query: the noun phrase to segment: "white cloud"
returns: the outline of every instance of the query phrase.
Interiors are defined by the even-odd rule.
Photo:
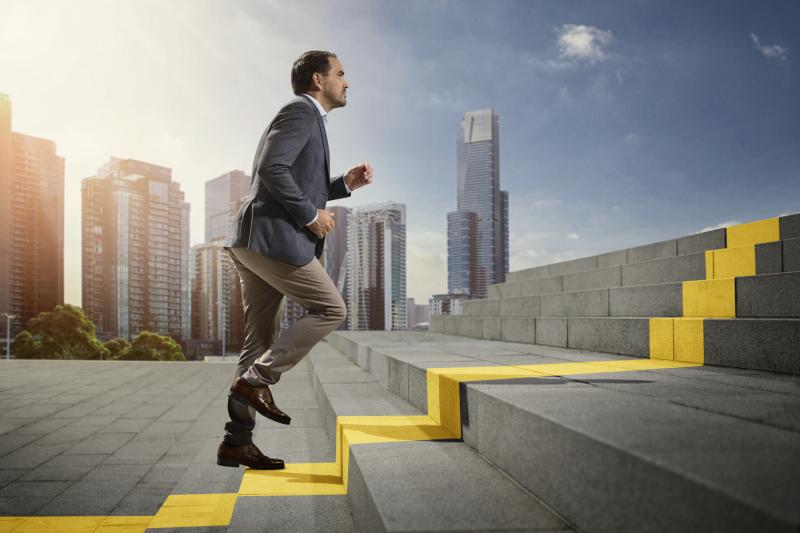
[[[714,230],[728,227],[733,226],[740,224],[740,222],[734,220],[730,220],[716,225],[717,226],[710,226],[702,228],[698,231],[692,232],[692,234],[696,234]]]
[[[557,35],[556,44],[558,51],[557,57],[544,58],[535,56],[528,56],[527,61],[531,64],[549,70],[566,70],[585,63],[592,64],[607,60],[610,56],[608,49],[614,40],[612,32],[608,30],[602,30],[597,27],[579,24],[564,24],[554,29]],[[617,72],[618,83],[622,84],[621,75]]]
[[[576,233],[569,233],[566,235],[569,240],[577,240],[579,239],[579,235]]]
[[[611,43],[613,39],[612,33],[592,26],[571,24],[563,24],[559,30],[558,43],[560,50],[560,58],[570,60],[583,60],[592,62],[605,60],[608,56],[606,49]]]
[[[545,208],[550,207],[557,207],[562,205],[563,201],[558,199],[544,199],[542,200],[538,200],[534,202],[534,207],[541,207]]]
[[[787,60],[788,49],[777,44],[771,45],[762,45],[758,36],[751,32],[750,36],[756,49],[766,58],[772,59]]]

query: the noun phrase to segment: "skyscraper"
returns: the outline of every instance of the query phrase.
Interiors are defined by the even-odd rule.
[[[223,249],[224,241],[234,222],[238,210],[251,187],[251,177],[239,170],[234,170],[205,182],[205,242],[192,247],[192,339],[190,351],[195,355],[220,354],[222,350],[237,351],[241,349],[243,337],[243,308],[240,283],[234,265]]]
[[[349,207],[335,206],[327,209],[334,212],[335,227],[326,237],[323,253],[323,263],[328,274],[342,296],[345,302],[349,302],[349,293],[350,285],[348,276],[347,263],[348,250],[347,246],[349,217],[351,211]],[[338,329],[349,329],[350,317],[349,312],[346,319]]]
[[[406,204],[387,202],[353,209],[348,220],[348,236],[347,253],[348,277],[350,285],[348,308],[351,330],[402,330],[407,328],[406,315]]]
[[[42,311],[51,311],[55,305],[64,303],[64,159],[57,155],[54,141],[11,131],[12,108],[10,98],[0,92],[0,313],[13,314],[11,337],[21,331],[28,320]],[[5,317],[1,315],[2,321],[2,337],[6,332]]]
[[[505,281],[505,275],[508,270],[508,192],[499,190],[499,116],[491,109],[466,112],[457,130],[457,211],[448,213],[448,292],[452,294],[467,294],[474,297],[486,297],[486,285]],[[477,219],[473,222],[468,212],[474,213]]]
[[[251,177],[240,170],[234,170],[205,182],[205,242],[209,243],[216,240],[225,240],[229,228],[231,202],[243,198],[249,191],[251,184]]]
[[[191,333],[191,288],[190,283],[189,206],[177,182],[172,181],[172,172],[169,168],[131,159],[112,158],[93,176],[82,180],[82,244],[83,276],[82,299],[84,312],[95,324],[100,338],[118,336],[131,338],[144,329],[181,340],[189,338]]]

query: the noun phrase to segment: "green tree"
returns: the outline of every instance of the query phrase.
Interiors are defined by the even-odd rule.
[[[29,320],[25,329],[15,336],[13,343],[13,350],[17,358],[62,359],[107,359],[110,351],[97,339],[95,326],[84,314],[81,308],[69,304],[57,305],[49,312],[42,312]]]
[[[109,359],[123,359],[125,354],[131,349],[131,343],[124,338],[120,337],[116,337],[105,342],[105,346],[110,352]]]
[[[130,349],[119,357],[120,360],[170,361],[185,361],[187,360],[179,344],[173,338],[148,331],[142,331],[132,340]]]

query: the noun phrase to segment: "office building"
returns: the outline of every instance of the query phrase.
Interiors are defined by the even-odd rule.
[[[58,155],[54,141],[12,131],[12,103],[8,96],[0,93],[0,314],[2,337],[6,336],[6,313],[12,316],[11,338],[25,327],[27,321],[41,312],[52,311],[55,305],[64,304],[64,158]]]
[[[179,184],[172,180],[172,169],[136,160],[112,158],[93,176],[82,180],[82,242],[83,276],[82,299],[84,312],[95,323],[99,338],[123,337],[131,338],[143,330],[170,336],[177,340],[188,339],[191,333],[191,308],[189,219],[190,207]]]
[[[401,330],[407,328],[406,315],[406,208],[404,204],[388,202],[352,209],[348,221],[347,260],[349,284],[349,294],[348,313],[350,317],[350,330]]]
[[[457,210],[448,214],[448,292],[452,294],[464,293],[476,297],[486,297],[486,285],[504,282],[508,266],[508,193],[499,189],[500,176],[499,161],[499,116],[491,109],[466,112],[457,130]],[[474,213],[475,220],[467,213]]]

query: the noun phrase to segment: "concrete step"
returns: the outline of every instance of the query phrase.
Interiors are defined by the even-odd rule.
[[[434,316],[431,323],[431,332],[482,339],[532,343],[643,357],[649,357],[651,352],[650,335],[650,319],[638,317],[504,317]],[[800,318],[767,319],[763,318],[703,319],[691,319],[675,318],[676,321],[695,320],[700,324],[698,359],[706,364],[800,374]]]
[[[706,262],[705,253],[697,253],[661,259],[559,276],[519,281],[509,281],[499,284],[490,285],[487,290],[488,299],[498,299],[539,295],[570,291],[676,283],[691,280],[706,279]]]
[[[800,238],[789,239],[756,245],[756,265],[758,274],[763,274],[800,271]]]
[[[347,495],[357,529],[366,532],[397,531],[499,531],[571,530],[570,526],[533,496],[498,470],[458,439],[444,438],[447,434],[429,429],[412,439],[401,435],[410,428],[396,427],[390,436],[381,430],[394,419],[411,421],[425,418],[425,413],[404,399],[392,393],[373,375],[360,368],[331,345],[326,351],[321,343],[310,355],[319,405],[332,436],[337,435],[337,418],[341,427],[345,424],[371,443],[349,444],[346,463]]]
[[[718,229],[698,234],[607,253],[508,273],[506,277],[507,281],[520,281],[526,279],[535,279],[624,265],[704,252],[705,250],[725,248],[725,229]]]
[[[800,476],[800,419],[791,415],[800,408],[800,385],[794,378],[777,374],[709,367],[696,367],[611,371],[602,375],[582,370],[596,363],[558,364],[567,361],[595,361],[599,357],[619,362],[615,356],[520,344],[469,340],[432,333],[390,332],[338,332],[327,339],[381,375],[393,391],[425,411],[430,367],[461,374],[458,398],[463,441],[584,531],[796,531],[800,523]],[[508,365],[518,368],[535,363],[541,377],[500,379]],[[482,366],[487,377],[468,367]]]
[[[622,250],[506,273],[506,282],[516,282],[526,280],[541,279],[596,270],[688,255],[703,253],[707,250],[721,249],[727,246],[736,246],[744,238],[746,242],[753,230],[752,226],[767,222],[772,223],[774,230],[774,240],[786,241],[800,238],[800,214],[791,214],[771,220],[739,225],[731,228],[723,228]],[[800,258],[800,243],[794,241],[790,246],[790,263],[792,270],[799,270]],[[667,279],[643,283],[632,283],[635,285],[676,281],[683,281],[678,279]],[[775,268],[775,246],[772,246],[770,268]],[[756,273],[770,273],[789,270],[760,270]]]
[[[789,272],[736,278],[736,316],[746,318],[795,318],[800,317],[800,272]]]

